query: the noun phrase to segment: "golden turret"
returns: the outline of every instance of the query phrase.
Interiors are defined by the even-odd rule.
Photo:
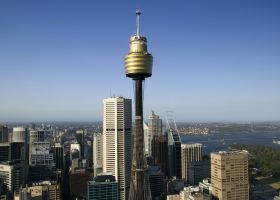
[[[130,37],[130,50],[128,54],[125,58],[125,62],[126,76],[135,79],[139,78],[141,79],[145,79],[146,77],[150,77],[152,74],[152,69],[153,59],[152,55],[148,53],[147,46],[147,41],[146,37],[142,36],[140,36],[139,30],[140,23],[139,23],[141,11],[136,11],[137,21],[137,30],[136,35]]]

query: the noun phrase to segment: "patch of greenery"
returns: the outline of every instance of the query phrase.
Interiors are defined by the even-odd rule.
[[[243,150],[247,150],[249,153],[249,168],[258,168],[256,176],[265,176],[280,177],[280,149],[278,148],[270,147],[259,145],[244,145],[234,144],[236,145],[231,145],[231,149]]]

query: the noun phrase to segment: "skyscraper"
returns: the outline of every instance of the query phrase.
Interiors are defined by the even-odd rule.
[[[166,114],[166,129],[164,133],[165,134],[167,138],[168,148],[168,174],[166,174],[170,177],[175,176],[179,179],[181,178],[181,171],[182,173],[181,166],[181,139],[174,116],[172,111],[167,111]]]
[[[14,127],[13,130],[11,140],[11,159],[18,159],[25,160],[26,163],[28,163],[29,156],[28,153],[28,132],[27,128],[21,127]]]
[[[56,169],[58,169],[63,170],[64,168],[64,163],[63,148],[61,144],[59,143],[55,143],[54,146],[54,160]]]
[[[0,143],[8,142],[8,127],[0,124]]]
[[[149,131],[153,136],[157,135],[161,135],[162,133],[162,121],[159,117],[159,116],[154,113],[154,111],[151,111],[151,112],[148,119],[148,123]]]
[[[155,136],[152,142],[152,155],[155,165],[159,165],[164,175],[167,176],[169,173],[168,155],[168,143],[166,134],[162,134],[164,135],[156,136]]]
[[[103,172],[111,172],[113,176],[115,176],[117,181],[119,185],[119,195],[121,200],[125,200],[128,199],[129,186],[131,173],[131,145],[132,123],[132,110],[131,99],[126,99],[122,97],[115,97],[109,98],[103,100],[103,152]]]
[[[102,172],[103,158],[103,135],[101,134],[95,134],[93,140],[93,164],[94,176],[98,175],[96,174]]]
[[[182,170],[181,163],[181,139],[179,134],[177,130],[170,128],[169,128],[166,134],[167,134],[168,150],[168,175],[169,177],[174,176],[178,177],[176,178],[181,178],[181,174]]]
[[[248,165],[248,151],[229,151],[227,152],[223,151],[219,151],[221,152],[211,153],[211,173],[212,193],[215,199],[230,200],[249,200],[249,188]]]
[[[188,170],[191,162],[196,161],[201,161],[202,159],[202,144],[196,143],[192,143],[194,144],[181,144],[181,163],[182,175],[182,179],[190,180],[189,179],[188,174]]]
[[[159,116],[154,113],[154,111],[152,111],[149,116],[148,119],[148,130],[147,134],[144,135],[145,139],[145,152],[148,156],[152,156],[152,141],[153,141],[155,136],[160,136],[162,133],[162,121],[159,117]]]
[[[76,133],[76,137],[77,141],[80,145],[80,147],[81,153],[80,151],[81,158],[84,158],[84,130],[77,130]]]
[[[130,187],[129,198],[131,200],[150,200],[151,198],[150,186],[146,166],[146,162],[144,154],[144,142],[143,119],[143,89],[142,85],[144,80],[152,75],[152,65],[153,59],[152,55],[148,53],[147,46],[147,41],[146,37],[140,35],[140,11],[136,11],[137,21],[137,26],[136,35],[130,37],[130,50],[128,54],[125,58],[125,64],[126,76],[133,79],[135,83],[135,133],[133,149],[132,175]]]

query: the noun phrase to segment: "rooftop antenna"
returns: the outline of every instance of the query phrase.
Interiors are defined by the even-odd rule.
[[[139,36],[140,34],[140,17],[141,13],[140,10],[136,10],[136,36]]]

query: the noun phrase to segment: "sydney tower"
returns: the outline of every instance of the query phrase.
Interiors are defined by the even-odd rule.
[[[146,37],[140,35],[140,11],[136,11],[136,34],[130,37],[130,50],[128,54],[125,58],[125,64],[126,76],[133,79],[135,84],[135,132],[133,148],[133,155],[131,173],[131,179],[129,195],[129,200],[151,200],[151,196],[149,180],[147,173],[146,161],[144,154],[144,143],[143,120],[143,81],[148,77],[152,76],[152,67],[153,59],[152,55],[148,53],[147,46],[147,41]]]

